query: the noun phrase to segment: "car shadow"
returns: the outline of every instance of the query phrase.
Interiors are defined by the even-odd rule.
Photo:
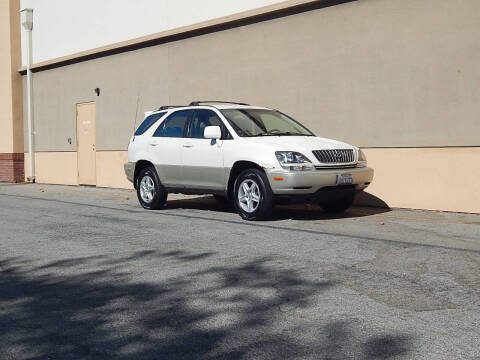
[[[391,211],[386,204],[379,199],[372,203],[373,195],[368,194],[367,199],[375,206],[362,205],[367,204],[364,199],[346,211],[341,213],[328,213],[324,211],[317,204],[307,203],[287,204],[289,203],[276,204],[272,214],[268,221],[293,220],[326,220],[352,218],[356,218],[375,215]],[[189,209],[211,211],[229,213],[236,213],[233,203],[218,203],[213,196],[199,196],[201,197],[191,198],[168,200],[164,209]]]

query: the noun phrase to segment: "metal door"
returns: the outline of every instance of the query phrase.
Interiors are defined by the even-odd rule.
[[[95,103],[93,102],[77,104],[77,151],[78,173],[78,183],[81,185],[96,185],[96,152],[95,148],[96,138],[95,113]]]

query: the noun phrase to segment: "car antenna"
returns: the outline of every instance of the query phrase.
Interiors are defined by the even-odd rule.
[[[135,139],[136,122],[136,120],[138,113],[139,104],[140,92],[141,90],[139,89],[137,97],[136,108],[134,121],[133,132],[133,139]]]

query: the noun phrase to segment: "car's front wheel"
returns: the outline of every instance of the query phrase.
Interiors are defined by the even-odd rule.
[[[268,218],[270,216],[274,203],[274,197],[266,176],[264,172],[257,169],[247,169],[240,173],[235,182],[234,189],[234,199],[236,210],[243,219],[248,220],[260,220]]]
[[[162,185],[159,179],[155,169],[152,167],[148,167],[141,170],[137,179],[137,196],[140,203],[143,208],[150,210],[154,210],[159,209],[165,205],[168,193]]]

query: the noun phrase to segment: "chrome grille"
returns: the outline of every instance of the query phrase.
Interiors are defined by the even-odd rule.
[[[316,150],[312,151],[315,156],[319,162],[324,163],[333,163],[337,164],[344,163],[349,163],[354,162],[354,153],[352,149],[336,149],[334,150]]]

